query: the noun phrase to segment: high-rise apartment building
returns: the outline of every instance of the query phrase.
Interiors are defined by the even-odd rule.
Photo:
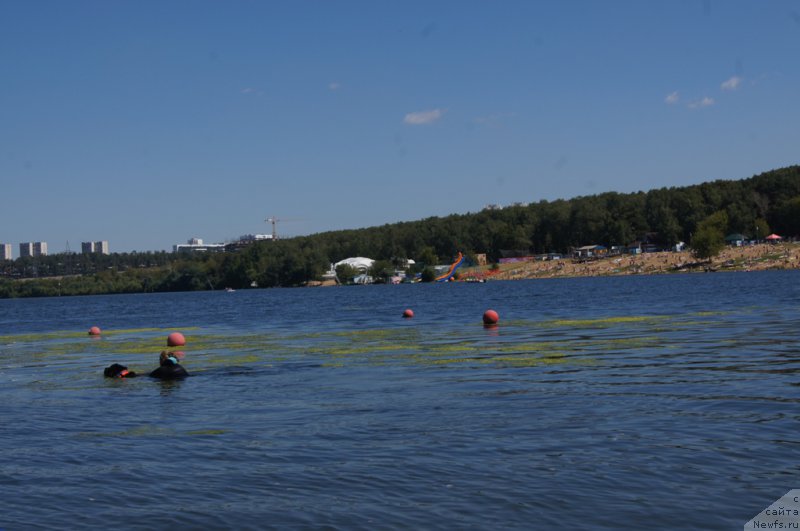
[[[47,256],[48,253],[47,244],[46,242],[27,242],[19,244],[20,253],[20,257],[26,257]]]
[[[108,241],[97,241],[93,242],[82,242],[81,247],[83,255],[84,254],[98,253],[108,255],[109,253],[109,248]]]
[[[12,260],[12,245],[7,243],[4,243],[0,244],[0,253],[2,253],[2,260]]]

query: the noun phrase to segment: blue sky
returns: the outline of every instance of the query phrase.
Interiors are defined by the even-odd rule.
[[[193,237],[220,243],[243,234],[270,232],[264,218],[277,216],[279,235],[290,236],[477,211],[488,205],[567,198],[609,191],[629,192],[749,176],[800,161],[800,5],[793,1],[405,1],[4,0],[0,5],[0,161],[3,201],[0,210],[0,242],[16,243],[47,240],[52,254],[89,240],[109,240],[112,252],[162,250]]]

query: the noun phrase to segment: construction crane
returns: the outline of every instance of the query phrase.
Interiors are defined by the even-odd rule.
[[[291,219],[279,218],[273,216],[265,219],[265,223],[271,223],[272,227],[272,240],[278,240],[277,227],[277,222],[299,221],[295,219]]]

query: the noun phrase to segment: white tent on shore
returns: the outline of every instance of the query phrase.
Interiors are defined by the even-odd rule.
[[[334,264],[334,269],[342,265],[347,265],[356,269],[362,273],[366,273],[369,269],[374,264],[375,260],[369,258],[361,257],[354,257],[345,259]]]

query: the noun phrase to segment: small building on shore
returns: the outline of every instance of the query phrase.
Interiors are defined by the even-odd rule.
[[[602,245],[593,244],[595,245],[589,245],[583,246],[578,248],[573,251],[573,256],[576,258],[586,259],[587,258],[599,258],[605,256],[607,253],[607,248]]]
[[[739,247],[745,244],[748,239],[746,236],[740,233],[733,233],[725,236],[725,241],[727,245]]]

